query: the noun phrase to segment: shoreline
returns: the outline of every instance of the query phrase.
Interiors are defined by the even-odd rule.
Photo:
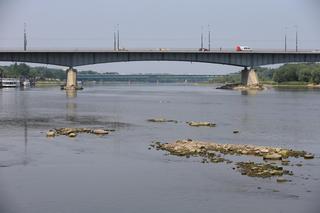
[[[200,86],[204,86],[219,85],[217,88],[217,89],[236,90],[260,90],[272,88],[280,88],[299,89],[320,89],[320,84],[293,84],[295,83],[290,84],[290,82],[277,84],[275,83],[269,82],[267,83],[261,82],[261,84],[252,86],[244,86],[239,83],[199,83],[194,85]]]

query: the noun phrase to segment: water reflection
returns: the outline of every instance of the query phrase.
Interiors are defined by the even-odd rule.
[[[67,103],[66,104],[66,120],[69,121],[75,122],[76,120],[77,115],[76,111],[77,107],[76,99],[77,95],[77,90],[66,90]]]
[[[27,151],[28,143],[28,129],[27,120],[25,117],[24,126],[24,154],[23,165],[27,165],[28,161],[28,155]]]
[[[28,148],[27,150],[28,144],[28,107],[27,100],[28,96],[23,94],[21,98],[22,114],[23,118],[24,134],[24,153],[23,164],[25,167],[28,163]]]
[[[243,90],[242,92],[241,90],[241,95],[246,95],[246,96],[250,95],[254,96],[257,95],[258,91],[258,90]]]
[[[76,98],[77,96],[77,90],[66,90],[66,97],[69,98]]]
[[[69,121],[75,122],[76,120],[77,114],[76,110],[77,108],[77,104],[73,102],[67,102],[66,105],[66,120]]]

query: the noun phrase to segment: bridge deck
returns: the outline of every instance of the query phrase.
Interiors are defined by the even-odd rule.
[[[120,62],[137,61],[177,61],[194,62],[211,63],[247,67],[251,67],[274,64],[291,63],[295,62],[300,63],[309,63],[320,62],[320,51],[316,50],[306,50],[297,52],[293,51],[269,50],[239,51],[229,50],[222,50],[202,51],[191,49],[166,49],[162,50],[156,49],[150,49],[138,50],[136,49],[116,51],[103,49],[93,50],[31,50],[27,51],[7,50],[8,51],[0,50],[0,61],[17,62],[26,62],[48,64],[72,67],[92,64]]]

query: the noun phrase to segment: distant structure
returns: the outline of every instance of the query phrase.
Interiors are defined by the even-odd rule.
[[[24,51],[28,50],[27,49],[27,36],[26,27],[26,23],[24,23]]]

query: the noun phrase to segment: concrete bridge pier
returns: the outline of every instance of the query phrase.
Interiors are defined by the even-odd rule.
[[[258,77],[255,70],[251,68],[252,69],[248,69],[246,66],[245,69],[241,71],[241,84],[245,86],[255,86],[259,85],[259,82]]]
[[[67,79],[66,84],[64,89],[68,90],[73,89],[78,89],[77,84],[77,70],[71,67],[70,68],[66,70]]]
[[[71,67],[68,67],[70,68],[66,70],[66,78],[67,76],[66,84],[62,86],[61,87],[62,90],[82,90],[83,88],[80,84],[80,87],[77,83],[77,70]]]

